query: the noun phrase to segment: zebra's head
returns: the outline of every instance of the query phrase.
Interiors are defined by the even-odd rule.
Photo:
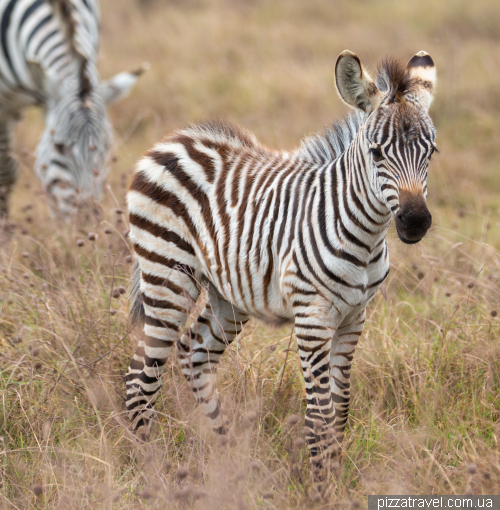
[[[97,70],[84,59],[76,73],[61,80],[52,80],[50,75],[42,74],[45,107],[45,129],[38,145],[35,169],[42,181],[48,194],[53,198],[56,206],[66,218],[74,214],[79,206],[89,200],[97,200],[101,194],[108,168],[108,157],[112,142],[112,130],[106,109],[106,105],[125,95],[135,82],[143,69],[132,73],[122,73],[105,82],[99,82]]]
[[[340,98],[350,106],[367,114],[361,138],[366,162],[370,172],[374,191],[393,214],[398,235],[401,241],[407,244],[413,244],[421,240],[431,226],[432,218],[426,204],[427,190],[427,171],[431,157],[436,149],[435,138],[436,132],[428,113],[436,82],[436,72],[432,58],[426,52],[420,51],[405,65],[396,58],[387,58],[379,63],[375,82],[371,79],[356,54],[345,50],[338,58],[336,66],[336,83]]]

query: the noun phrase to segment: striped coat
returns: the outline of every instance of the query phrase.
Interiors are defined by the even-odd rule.
[[[13,125],[25,107],[36,104],[44,108],[45,116],[45,129],[38,147],[35,169],[45,188],[62,214],[68,218],[84,200],[99,198],[107,171],[107,158],[112,140],[112,130],[104,106],[125,94],[135,82],[142,69],[132,73],[122,73],[105,82],[100,81],[96,65],[100,34],[100,20],[97,0],[0,0],[0,219],[7,217],[10,193],[17,178],[17,164],[10,154]]]
[[[389,273],[389,259],[385,235],[393,216],[402,242],[413,243],[424,237],[432,220],[425,204],[427,167],[434,148],[435,131],[427,112],[435,80],[433,60],[422,51],[405,66],[393,58],[380,63],[376,82],[372,81],[355,55],[344,51],[336,64],[336,82],[341,98],[358,111],[319,135],[306,139],[294,153],[271,151],[242,129],[223,122],[208,122],[177,131],[152,148],[139,163],[128,194],[131,239],[137,263],[132,284],[132,317],[144,319],[145,338],[139,344],[127,374],[127,405],[134,428],[147,435],[165,361],[176,342],[183,372],[205,414],[220,433],[227,432],[215,386],[217,365],[226,347],[233,341],[251,316],[272,324],[294,323],[307,393],[306,436],[313,464],[319,467],[338,454],[346,424],[350,395],[350,366],[364,323],[366,306]],[[203,287],[208,287],[207,306],[189,330],[181,336],[180,332]]]

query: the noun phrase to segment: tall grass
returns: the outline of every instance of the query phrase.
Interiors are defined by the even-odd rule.
[[[67,226],[52,215],[32,171],[34,149],[41,126],[40,114],[32,109],[18,128],[16,154],[22,167],[13,205],[14,232],[0,240],[0,508],[36,509],[43,508],[148,508],[268,509],[365,507],[368,494],[492,494],[500,492],[500,334],[499,137],[500,19],[498,2],[397,2],[261,0],[219,1],[103,0],[103,45],[100,66],[103,77],[149,60],[153,66],[130,96],[110,110],[116,131],[116,154],[102,206]],[[142,331],[129,327],[125,294],[130,264],[123,199],[134,161],[168,131],[204,117],[217,116],[244,124],[270,147],[295,147],[303,134],[315,131],[345,111],[334,90],[333,68],[336,57],[345,47],[357,52],[370,69],[385,52],[409,57],[423,48],[436,60],[440,80],[437,97],[431,111],[438,130],[439,155],[431,165],[428,201],[435,225],[425,241],[409,249],[390,235],[391,275],[369,308],[367,325],[353,362],[353,397],[342,462],[320,495],[311,479],[307,452],[302,436],[305,397],[295,339],[288,328],[273,330],[253,322],[227,351],[219,370],[219,388],[232,432],[227,443],[216,439],[208,429],[172,356],[167,367],[150,443],[141,443],[128,431],[124,403],[124,372]]]

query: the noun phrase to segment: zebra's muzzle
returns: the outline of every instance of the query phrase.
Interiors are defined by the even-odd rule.
[[[432,223],[432,216],[428,209],[422,194],[417,195],[407,192],[400,192],[400,208],[395,217],[395,222],[398,235],[401,241],[406,244],[414,244],[420,241],[426,234]]]

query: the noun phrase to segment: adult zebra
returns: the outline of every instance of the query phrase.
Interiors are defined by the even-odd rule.
[[[41,105],[45,111],[45,129],[38,146],[35,171],[62,214],[68,216],[74,213],[79,203],[89,198],[98,198],[107,172],[107,157],[112,139],[112,132],[105,106],[127,93],[143,70],[119,74],[107,81],[100,82],[96,64],[100,30],[99,6],[96,0],[0,0],[0,219],[7,217],[9,196],[17,177],[17,163],[10,153],[13,124],[27,105]]]
[[[431,226],[431,216],[426,206],[428,164],[435,147],[435,130],[428,114],[436,78],[434,64],[428,53],[418,52],[406,66],[392,57],[379,63],[376,81],[372,80],[355,54],[345,50],[338,58],[335,71],[339,96],[357,111],[322,134],[307,138],[296,152],[274,152],[259,144],[251,134],[229,124],[209,122],[177,131],[152,148],[139,163],[128,194],[131,239],[137,263],[131,287],[133,319],[144,318],[145,339],[140,342],[127,373],[127,405],[134,429],[149,434],[154,403],[160,388],[160,376],[173,345],[177,342],[181,368],[205,414],[220,433],[226,432],[216,389],[216,368],[223,353],[251,316],[276,324],[294,321],[307,395],[306,438],[314,467],[338,454],[345,429],[350,398],[350,369],[354,351],[365,322],[365,308],[389,273],[389,258],[385,238],[392,215],[401,241],[409,244],[418,242]],[[200,283],[208,285],[208,304],[189,330],[181,336],[180,331],[200,293]]]

